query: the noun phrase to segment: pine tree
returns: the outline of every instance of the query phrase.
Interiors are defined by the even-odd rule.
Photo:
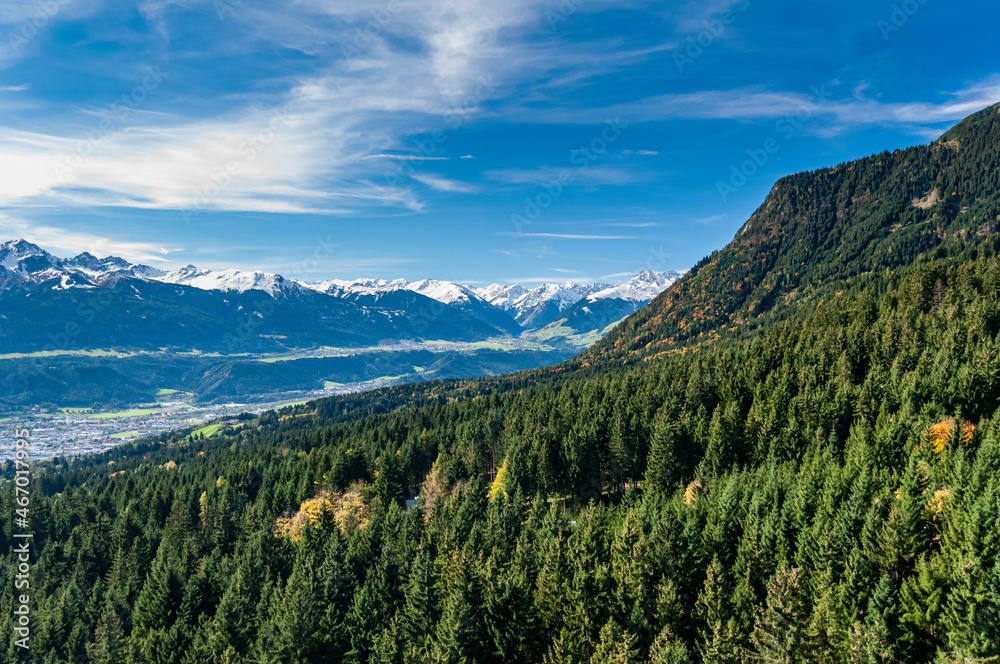
[[[686,644],[679,639],[673,637],[669,629],[664,629],[655,640],[650,650],[650,654],[649,661],[653,664],[695,664],[695,663]]]
[[[648,491],[664,494],[670,493],[683,478],[683,465],[678,453],[678,448],[680,444],[680,426],[667,409],[663,408],[657,414],[653,424],[653,433],[647,460],[647,466],[644,481],[644,488]]]
[[[868,664],[884,664],[902,661],[904,653],[901,647],[899,628],[899,619],[900,607],[897,587],[889,577],[883,576],[879,582],[870,601],[860,641],[856,648],[859,652],[861,662]]]
[[[102,613],[94,635],[93,641],[86,646],[87,655],[93,664],[120,664],[125,661],[126,637],[120,618],[112,606],[107,606]]]
[[[811,655],[810,644],[806,636],[806,628],[808,617],[804,591],[801,585],[799,569],[781,568],[769,582],[765,606],[761,610],[752,637],[752,642],[761,660],[769,664],[791,664],[810,660]]]
[[[593,654],[590,660],[591,664],[633,664],[639,662],[639,654],[636,645],[638,640],[636,636],[624,630],[613,620],[609,620],[600,631],[600,637]]]
[[[152,569],[136,601],[134,621],[135,627],[139,631],[163,629],[169,628],[176,619],[181,600],[181,589],[177,574],[164,560],[161,546],[161,552],[154,561]]]
[[[431,650],[431,660],[437,664],[470,664],[474,661],[471,656],[475,642],[473,622],[474,618],[472,610],[461,591],[456,589],[446,603],[442,616],[437,626],[435,636]]]
[[[405,598],[401,616],[400,632],[407,638],[404,658],[408,661],[423,661],[430,656],[430,644],[436,619],[436,610],[434,592],[434,580],[427,548],[422,546],[412,564],[405,590]]]
[[[316,611],[317,607],[314,573],[309,562],[300,558],[297,562],[280,596],[276,596],[277,604],[271,623],[273,635],[269,653],[277,662],[302,663],[319,661],[319,655],[328,653],[324,637],[330,636],[319,632],[320,621]]]
[[[698,645],[703,661],[715,664],[733,664],[742,661],[740,642],[731,608],[729,585],[717,556],[708,568],[702,591],[698,598],[695,609],[700,623]]]
[[[812,655],[818,664],[831,664],[844,661],[848,636],[848,628],[844,608],[837,585],[833,583],[831,570],[826,570],[814,585],[813,592],[814,603],[810,620],[805,636],[813,645]]]

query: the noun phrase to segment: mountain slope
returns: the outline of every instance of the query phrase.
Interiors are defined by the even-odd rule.
[[[911,263],[919,254],[936,248],[950,237],[961,236],[973,241],[994,235],[1000,228],[1000,106],[993,106],[963,121],[932,144],[884,153],[831,168],[783,177],[726,248],[704,259],[673,287],[634,317],[625,322],[581,358],[585,362],[645,357],[668,351],[670,347],[756,318],[812,294],[824,283]]]

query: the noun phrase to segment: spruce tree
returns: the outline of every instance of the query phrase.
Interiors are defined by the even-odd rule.
[[[636,636],[624,630],[613,620],[609,620],[600,631],[599,640],[590,660],[591,664],[637,664],[640,660],[637,645],[638,640]]]
[[[796,568],[791,569],[781,568],[768,583],[766,603],[761,609],[752,637],[752,642],[759,658],[769,664],[791,664],[810,660],[812,653],[806,630],[808,618],[808,610],[805,593],[801,583],[800,570]]]
[[[86,646],[87,656],[93,664],[120,664],[125,661],[126,643],[126,636],[120,618],[112,606],[106,606],[101,615],[100,620],[94,633],[93,641]]]

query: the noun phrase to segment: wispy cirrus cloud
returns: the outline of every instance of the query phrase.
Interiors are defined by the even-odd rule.
[[[451,179],[436,175],[423,173],[415,173],[412,178],[430,187],[439,191],[453,193],[473,193],[478,189],[470,184]]]
[[[835,133],[853,127],[890,124],[910,126],[915,134],[927,134],[929,125],[956,121],[1000,100],[1000,75],[994,75],[960,89],[944,93],[939,101],[888,102],[866,97],[853,91],[849,96],[836,98],[837,83],[827,83],[806,91],[768,91],[755,86],[725,90],[714,90],[658,95],[626,103],[587,109],[554,108],[540,114],[536,109],[519,113],[517,117],[534,117],[536,122],[592,124],[597,116],[619,116],[632,123],[655,122],[677,119],[686,120],[731,120],[744,121],[775,119],[805,114],[811,117],[821,117],[825,121],[816,130]]]
[[[726,214],[718,214],[702,217],[691,219],[697,224],[704,225],[714,223],[712,222],[718,221],[726,217]]]
[[[547,233],[515,233],[506,233],[506,235],[517,238],[539,238],[554,239],[577,240],[595,240],[599,241],[614,240],[633,240],[638,238],[631,236],[597,235],[575,234]]]
[[[581,168],[568,165],[564,167],[545,166],[528,169],[504,169],[487,171],[484,177],[506,185],[532,185],[539,186],[554,182],[567,183],[586,186],[613,185],[623,185],[641,181],[643,175],[627,168],[611,166],[597,165]]]
[[[365,160],[374,159],[391,159],[403,161],[446,161],[450,159],[447,157],[437,157],[416,155],[396,154],[376,154],[374,155],[367,155],[361,158]]]
[[[23,238],[61,256],[71,256],[86,252],[101,257],[112,255],[122,257],[134,262],[152,264],[170,263],[172,255],[185,250],[181,248],[171,248],[157,243],[129,241],[101,236],[85,232],[75,231],[44,224],[37,224],[5,214],[0,214],[0,236],[5,239]]]

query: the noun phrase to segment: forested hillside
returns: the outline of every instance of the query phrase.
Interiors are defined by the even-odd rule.
[[[7,646],[3,661],[122,663],[489,662],[988,662],[1000,657],[1000,241],[994,230],[996,111],[992,109],[930,147],[880,157],[783,181],[740,238],[626,324],[628,331],[572,364],[504,378],[423,384],[316,402],[259,418],[211,440],[181,434],[132,443],[98,457],[35,466],[31,509],[35,549],[31,654]],[[893,205],[913,218],[880,212],[874,198],[889,208],[889,190],[844,188],[841,174],[879,168],[871,182],[910,181]],[[13,494],[3,491],[4,604],[13,606]],[[943,172],[924,178],[902,166],[937,160],[968,162],[972,184]],[[941,206],[915,206],[933,186],[956,199],[951,218]],[[833,212],[866,195],[868,216]],[[732,289],[744,262],[749,293]],[[12,633],[10,611],[0,614],[0,629]]]
[[[956,235],[972,243],[1000,231],[1000,103],[966,119],[929,146],[919,146],[882,154],[818,171],[784,177],[725,249],[703,259],[684,279],[581,356],[584,361],[645,357],[661,353],[686,340],[712,337],[730,325],[753,324],[759,316],[815,294],[825,286],[836,290],[842,280],[864,273],[907,265]]]

